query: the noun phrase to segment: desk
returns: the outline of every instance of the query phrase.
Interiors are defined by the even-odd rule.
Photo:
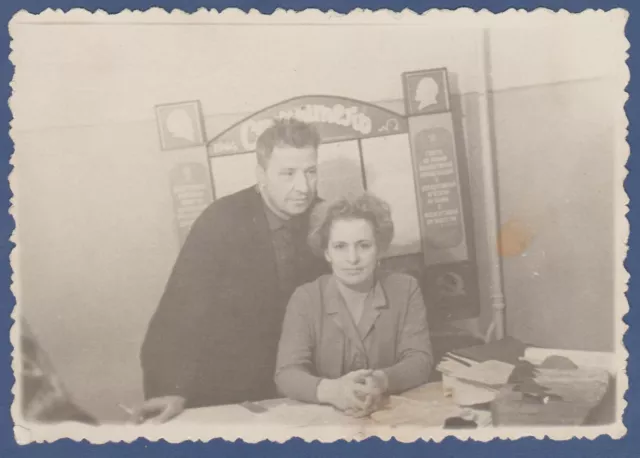
[[[227,405],[194,409],[189,409],[171,421],[160,425],[104,424],[97,427],[83,424],[67,423],[50,425],[38,424],[19,424],[15,430],[18,442],[22,444],[37,441],[53,441],[63,438],[101,443],[112,441],[128,442],[144,437],[152,441],[161,440],[176,443],[188,440],[200,440],[223,439],[229,441],[243,440],[248,443],[257,443],[265,440],[283,442],[296,437],[308,441],[332,442],[338,440],[358,441],[374,436],[386,441],[393,438],[401,442],[412,442],[418,439],[440,441],[453,434],[460,439],[489,440],[497,437],[514,439],[533,435],[539,438],[546,436],[555,439],[566,439],[575,436],[594,438],[605,433],[617,438],[622,436],[626,430],[620,421],[603,426],[560,427],[549,425],[541,428],[523,427],[482,427],[475,429],[444,429],[444,418],[457,414],[460,410],[451,399],[444,396],[441,382],[427,384],[392,399],[396,401],[390,409],[379,411],[370,418],[356,419],[346,416],[329,406],[305,404],[285,399],[279,399],[261,402],[269,409],[266,413],[255,414],[240,405]],[[405,409],[407,403],[418,402],[428,406],[421,409]],[[485,419],[490,419],[487,411],[482,411]]]
[[[456,405],[451,398],[444,396],[441,382],[429,383],[398,396],[391,396],[385,407],[366,418],[355,418],[347,416],[330,406],[303,403],[287,399],[275,399],[257,403],[268,409],[263,413],[254,413],[239,404],[189,409],[174,419],[172,423],[183,425],[192,425],[209,424],[215,427],[222,425],[228,426],[236,424],[262,428],[268,426],[271,434],[286,433],[289,437],[294,436],[308,438],[334,437],[338,429],[342,438],[351,437],[355,439],[382,434],[390,437],[402,430],[408,431],[414,429],[443,429],[446,419],[464,414],[474,414],[482,426],[490,426],[490,412],[462,408]]]
[[[189,409],[172,421],[184,424],[233,424],[260,425],[269,424],[280,427],[311,432],[318,428],[331,427],[341,427],[368,430],[372,428],[385,427],[392,429],[411,427],[442,429],[447,418],[463,415],[473,415],[480,428],[493,425],[490,409],[474,409],[461,407],[455,404],[452,398],[445,396],[441,382],[431,382],[397,396],[391,396],[385,408],[366,418],[354,418],[347,416],[330,406],[304,403],[288,399],[274,399],[256,403],[268,409],[263,413],[254,413],[239,404]],[[606,417],[600,412],[614,410],[615,402],[614,396],[609,394],[598,404],[589,417],[584,419],[585,424],[605,424],[615,421],[613,417]],[[615,383],[610,383],[610,391],[614,390]]]

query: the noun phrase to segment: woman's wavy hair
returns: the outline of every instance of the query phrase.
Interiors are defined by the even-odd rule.
[[[357,195],[349,195],[330,202],[322,202],[315,207],[311,215],[308,238],[308,243],[314,253],[322,257],[328,245],[329,235],[333,222],[339,220],[346,220],[363,219],[369,222],[373,228],[377,246],[380,253],[387,250],[394,236],[394,227],[390,207],[385,201],[370,193],[365,192]]]

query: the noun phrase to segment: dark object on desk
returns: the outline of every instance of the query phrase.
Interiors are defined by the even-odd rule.
[[[532,380],[535,375],[536,371],[536,367],[528,361],[518,361],[515,365],[514,369],[508,379],[508,383],[516,385],[527,381]]]
[[[478,427],[477,423],[471,420],[467,420],[463,418],[459,417],[452,417],[445,420],[444,427],[446,429],[474,429]]]
[[[506,425],[513,426],[524,425],[581,425],[586,422],[591,411],[600,405],[608,389],[610,381],[609,375],[605,370],[589,369],[553,369],[538,367],[536,376],[529,380],[524,380],[517,384],[508,384],[499,392],[497,397],[491,404],[493,421],[495,426]]]
[[[479,362],[483,362],[489,360],[496,360],[510,364],[517,365],[520,358],[524,356],[525,351],[528,346],[522,342],[512,337],[507,337],[497,341],[456,350],[452,353],[456,355]]]
[[[269,410],[265,407],[257,403],[251,402],[244,402],[240,404],[240,405],[245,408],[251,412],[255,414],[260,414],[268,411]]]
[[[558,369],[570,370],[579,368],[574,362],[567,358],[562,356],[555,355],[551,355],[544,360],[540,365],[541,368]]]
[[[547,403],[552,397],[559,399],[558,397],[550,394],[549,389],[540,385],[534,380],[537,373],[537,367],[527,361],[519,361],[516,365],[508,380],[508,384],[513,385],[513,391],[524,395],[524,399],[534,402],[541,403]]]
[[[523,394],[531,400],[545,403],[551,400],[561,400],[562,398],[556,395],[552,394],[548,388],[542,386],[535,382],[535,380],[531,379],[522,382],[514,386],[514,391]]]

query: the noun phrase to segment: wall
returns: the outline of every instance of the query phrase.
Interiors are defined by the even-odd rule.
[[[476,28],[403,27],[393,24],[357,28],[310,25],[235,27],[224,24],[203,24],[179,27],[165,24],[90,25],[85,22],[66,27],[50,22],[39,24],[34,22],[12,24],[11,31],[14,42],[13,61],[21,62],[16,71],[16,90],[12,104],[15,119],[13,127],[20,130],[152,120],[155,104],[197,99],[201,101],[206,116],[254,112],[272,104],[295,96],[314,94],[342,95],[361,100],[402,100],[401,72],[427,68],[446,67],[460,75],[459,90],[463,93],[482,90],[483,81],[478,59],[482,32]],[[447,46],[418,46],[425,43],[447,43]]]
[[[147,122],[116,125],[44,130],[26,133],[13,133],[18,150],[14,160],[18,182],[13,185],[16,200],[20,291],[18,299],[21,310],[60,374],[65,385],[81,405],[100,418],[119,418],[117,402],[131,403],[141,397],[141,381],[137,356],[150,315],[162,292],[178,248],[178,243],[171,213],[172,205],[167,173],[155,145],[147,139],[157,136],[154,123]]]
[[[501,220],[505,245],[503,260],[504,286],[507,303],[508,334],[535,345],[562,348],[607,351],[614,351],[613,282],[614,278],[613,223],[613,156],[615,152],[614,120],[620,107],[620,86],[607,78],[587,81],[554,84],[501,91],[495,95],[498,174]]]
[[[524,19],[491,30],[489,70],[494,91],[495,117],[493,121],[503,261],[504,290],[507,304],[507,333],[532,344],[561,348],[612,351],[620,345],[615,339],[618,323],[614,321],[614,277],[617,266],[614,262],[614,194],[619,188],[621,171],[613,168],[622,153],[624,86],[629,77],[625,62],[628,43],[623,37],[623,15],[612,16],[608,21],[592,11],[581,15],[583,19],[563,24],[562,15],[547,16],[544,23]]]

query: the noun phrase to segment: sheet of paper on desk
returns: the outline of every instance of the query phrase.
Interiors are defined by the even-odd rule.
[[[259,422],[278,424],[295,427],[334,425],[341,425],[358,424],[358,420],[344,414],[329,406],[309,404],[283,404],[272,407],[266,412],[259,415]]]
[[[515,366],[507,363],[495,360],[489,360],[469,366],[465,366],[448,375],[464,380],[476,383],[495,387],[504,385],[508,380]]]
[[[385,408],[372,414],[371,417],[376,423],[388,426],[410,425],[428,427],[443,427],[447,418],[455,417],[461,415],[462,409],[450,399],[444,399],[439,402],[425,402],[417,401],[399,396],[391,396],[388,403]]]
[[[453,401],[460,406],[472,406],[480,404],[484,404],[493,401],[499,393],[499,391],[490,387],[475,385],[453,377],[443,376],[443,387],[445,393],[449,393]]]

